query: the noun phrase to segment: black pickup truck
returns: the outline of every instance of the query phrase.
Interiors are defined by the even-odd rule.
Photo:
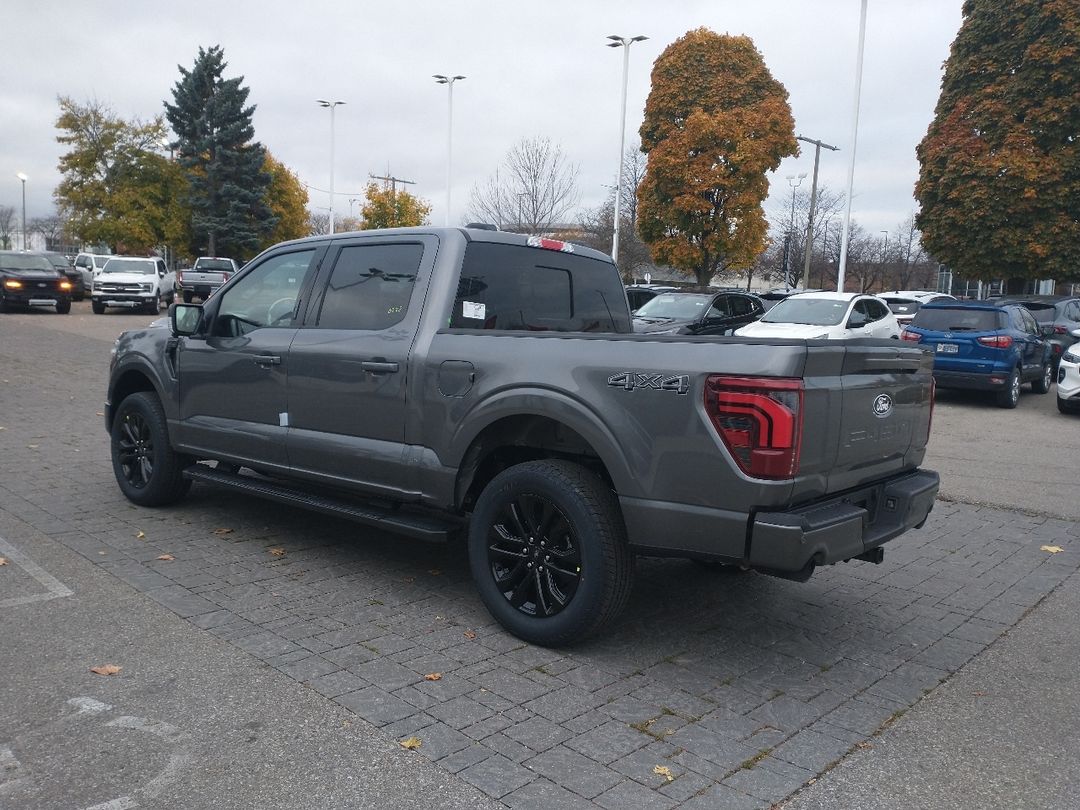
[[[256,258],[203,305],[174,304],[168,327],[125,332],[116,343],[105,412],[117,482],[127,498],[146,507],[174,503],[197,481],[336,515],[416,538],[439,541],[466,531],[470,565],[482,600],[499,622],[525,640],[550,646],[569,643],[605,626],[630,597],[636,554],[677,556],[742,566],[793,579],[809,578],[815,566],[856,559],[880,563],[883,543],[924,522],[939,489],[937,473],[920,470],[931,422],[933,358],[918,348],[892,341],[806,341],[633,334],[625,292],[610,257],[569,243],[480,229],[418,228],[336,234],[277,245]]]

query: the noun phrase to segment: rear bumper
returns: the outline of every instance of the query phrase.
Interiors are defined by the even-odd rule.
[[[935,368],[933,375],[938,388],[956,388],[980,390],[1000,390],[1004,388],[1010,372],[1009,368],[980,373],[941,370]]]
[[[751,523],[748,563],[752,566],[779,572],[796,572],[808,569],[811,564],[820,565],[841,562],[867,553],[923,522],[931,510],[939,488],[939,475],[934,471],[918,470],[913,472],[838,496],[784,512],[756,512]]]

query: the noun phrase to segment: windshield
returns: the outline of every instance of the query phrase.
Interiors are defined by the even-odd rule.
[[[848,300],[821,298],[804,298],[790,297],[778,302],[761,318],[761,322],[776,323],[791,323],[824,326],[838,325],[843,322],[850,305]]]
[[[47,258],[54,267],[58,269],[65,270],[71,269],[71,265],[64,256],[48,256]]]
[[[0,269],[19,271],[32,270],[53,270],[52,266],[46,257],[13,253],[7,253],[5,254],[0,254]]]
[[[124,260],[111,260],[106,262],[102,272],[105,273],[126,273],[152,275],[156,273],[156,267],[154,261]]]
[[[197,271],[215,270],[226,271],[232,271],[233,267],[232,262],[226,259],[197,259],[193,269]]]
[[[635,317],[640,318],[672,319],[677,320],[697,320],[707,307],[712,299],[711,295],[677,294],[663,294],[655,297],[646,303],[634,313]]]

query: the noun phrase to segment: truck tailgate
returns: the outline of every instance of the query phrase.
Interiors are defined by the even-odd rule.
[[[916,467],[923,461],[930,425],[933,357],[918,347],[878,341],[851,341],[829,345],[809,345],[806,370],[807,410],[804,419],[806,441],[794,497],[796,501],[844,491]]]

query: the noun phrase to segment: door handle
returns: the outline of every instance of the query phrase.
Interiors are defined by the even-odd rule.
[[[272,366],[281,364],[281,357],[272,355],[262,355],[258,356],[254,356],[253,360],[255,364],[261,367],[268,368]]]
[[[374,373],[395,373],[399,371],[399,364],[396,362],[374,361],[362,361],[361,366],[362,370]]]

